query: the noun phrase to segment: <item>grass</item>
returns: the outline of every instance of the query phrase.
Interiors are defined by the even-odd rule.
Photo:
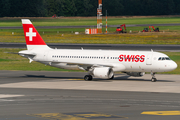
[[[0,70],[15,70],[32,71],[76,71],[74,70],[69,70],[61,69],[49,66],[46,66],[43,64],[36,62],[29,63],[29,60],[16,54],[9,54],[4,52],[18,52],[24,49],[20,49],[14,48],[15,49],[9,48],[0,48],[1,59],[0,60]],[[178,64],[178,68],[176,70],[168,72],[162,73],[165,74],[179,74],[180,72],[180,52],[163,52],[166,54],[173,60]]]
[[[6,62],[4,61],[8,62],[6,61],[12,61],[8,59],[0,59],[0,62]]]
[[[135,33],[129,34],[131,33],[125,34],[106,34],[88,35],[82,34],[76,35],[69,33],[57,33],[57,31],[49,31],[39,30],[39,32],[46,43],[74,43],[101,44],[180,44],[180,34],[176,32],[154,33]],[[0,42],[6,42],[25,43],[24,33],[22,32],[14,32],[14,35],[12,35],[12,32],[0,32]],[[44,31],[44,35],[43,33]]]
[[[97,23],[96,17],[68,17],[70,18],[64,17],[66,18],[60,17],[62,18],[30,18],[30,19],[35,26],[71,26],[88,25],[96,25]],[[135,17],[137,18],[129,17],[131,18],[127,17],[122,18],[120,17],[108,17],[108,25],[112,25],[128,24],[157,24],[174,23],[179,23],[180,19],[179,17],[140,17],[142,18]],[[22,26],[21,23],[21,18],[14,18],[16,19],[10,18],[3,18],[5,19],[0,19],[0,26]],[[106,23],[105,18],[104,17],[102,21],[105,26]]]
[[[139,33],[139,31],[143,31],[144,27],[127,27],[127,29],[128,33],[131,29],[132,33],[130,35],[129,33],[123,34],[115,34],[115,32],[116,28],[108,28],[108,34],[90,35],[86,35],[84,34],[85,28],[74,28],[52,29],[37,29],[40,34],[45,41],[45,42],[50,43],[81,43],[102,44],[180,44],[180,26],[156,26],[154,27],[159,27],[161,32],[159,33],[152,32],[146,33]],[[32,22],[35,26],[53,26],[74,25],[96,25],[96,17],[88,17],[90,18],[82,17],[73,17],[69,18],[61,18],[57,19],[49,18],[30,18]],[[179,17],[164,17],[132,18],[119,18],[112,17],[108,18],[108,25],[119,25],[124,23],[129,24],[155,24],[162,23],[160,24],[171,23],[179,23],[180,19]],[[0,29],[0,42],[9,42],[24,43],[25,41],[24,36],[23,29]],[[20,18],[12,19],[8,18],[2,18],[4,19],[0,19],[0,26],[22,26],[21,23]],[[80,32],[80,34],[78,35],[74,35],[74,32]],[[105,32],[105,28],[103,28],[104,33]],[[103,21],[104,23],[103,24],[105,25],[105,21]]]

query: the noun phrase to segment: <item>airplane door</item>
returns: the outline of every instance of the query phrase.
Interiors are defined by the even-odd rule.
[[[146,62],[146,65],[152,65],[152,54],[148,54]]]
[[[43,56],[45,61],[48,61],[48,53],[50,53],[46,51],[45,53],[44,51],[44,56]]]

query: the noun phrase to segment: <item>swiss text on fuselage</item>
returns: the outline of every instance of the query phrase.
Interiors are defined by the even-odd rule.
[[[119,57],[119,61],[121,62],[125,61],[123,62],[144,62],[145,58],[145,55],[127,55],[121,54]]]

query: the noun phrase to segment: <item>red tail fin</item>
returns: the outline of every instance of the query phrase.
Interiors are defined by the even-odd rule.
[[[34,49],[36,45],[37,46],[41,45],[46,46],[46,44],[43,39],[42,39],[40,35],[35,28],[29,19],[22,19],[22,23],[24,31],[24,33],[26,41],[27,47],[30,47],[31,45],[31,50],[33,47]]]

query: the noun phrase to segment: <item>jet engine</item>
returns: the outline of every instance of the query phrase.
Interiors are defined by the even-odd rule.
[[[92,75],[96,77],[108,79],[110,78],[114,78],[112,77],[114,76],[112,68],[108,67],[98,67],[94,68],[91,72]]]
[[[126,74],[131,75],[129,76],[140,77],[145,75],[145,72],[126,72]]]

